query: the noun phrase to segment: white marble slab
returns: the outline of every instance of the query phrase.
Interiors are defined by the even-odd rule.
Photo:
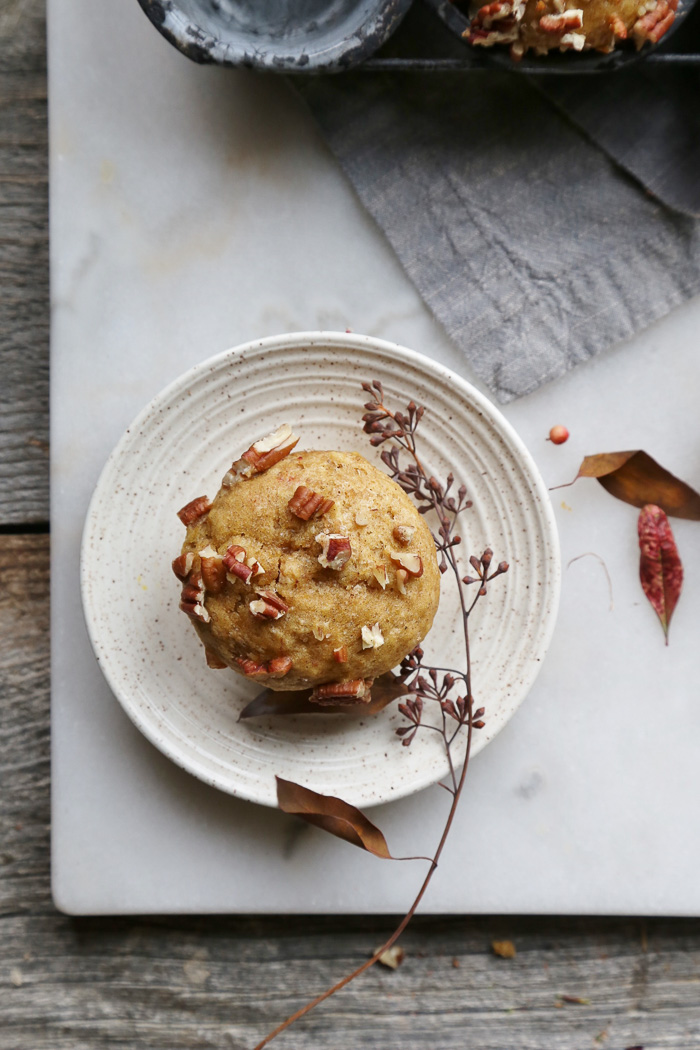
[[[52,267],[53,875],[56,904],[71,913],[190,912],[398,912],[404,908],[424,868],[381,862],[278,814],[223,796],[177,769],[140,737],[110,693],[93,659],[83,624],[78,588],[78,547],[87,502],[105,458],[132,417],[162,386],[196,361],[245,339],[290,330],[351,328],[411,345],[470,377],[457,353],[429,315],[378,231],[362,211],[298,101],[282,81],[190,64],[157,35],[133,0],[49,0]],[[593,481],[554,494],[564,561],[591,550],[605,559],[613,583],[613,610],[603,569],[595,558],[580,559],[565,570],[560,617],[552,648],[532,694],[503,733],[475,760],[465,801],[423,910],[437,912],[700,914],[700,840],[695,833],[700,782],[700,645],[700,549],[697,522],[674,522],[688,580],[673,623],[669,648],[638,586],[635,511],[611,498]],[[671,469],[699,487],[700,302],[694,300],[634,340],[508,408],[506,413],[528,443],[549,485],[569,480],[584,453],[642,446]],[[423,853],[435,844],[448,797],[435,789],[373,812],[396,853]],[[570,443],[557,449],[543,439],[556,421],[572,430]]]

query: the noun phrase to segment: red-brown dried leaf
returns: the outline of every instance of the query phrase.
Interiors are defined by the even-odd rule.
[[[668,632],[672,616],[681,592],[683,577],[683,569],[667,516],[659,506],[647,505],[639,512],[638,529],[640,552],[640,579],[645,595],[659,617],[668,645]]]
[[[407,695],[407,690],[399,678],[389,671],[375,680],[371,688],[371,700],[365,703],[338,704],[330,706],[321,706],[308,700],[312,690],[286,691],[276,691],[267,689],[254,698],[243,710],[239,716],[239,721],[255,717],[306,714],[324,715],[329,714],[346,714],[359,715],[376,714],[397,698]]]
[[[326,831],[383,859],[392,859],[385,839],[381,831],[357,808],[336,797],[323,795],[293,782],[276,777],[278,802],[280,809]]]
[[[597,454],[585,457],[572,484],[581,477],[595,478],[609,492],[617,498],[639,508],[651,504],[659,506],[669,515],[692,520],[700,520],[700,495],[688,485],[669,472],[643,450]]]

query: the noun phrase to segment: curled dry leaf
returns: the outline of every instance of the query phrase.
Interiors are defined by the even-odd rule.
[[[638,521],[638,529],[640,552],[640,579],[645,595],[659,617],[668,645],[668,632],[671,618],[681,592],[683,577],[683,569],[667,516],[659,506],[648,505],[641,510]]]
[[[376,714],[395,700],[406,695],[407,690],[402,681],[392,672],[388,672],[375,680],[371,688],[371,699],[367,703],[357,704],[323,706],[310,702],[311,690],[289,691],[276,691],[267,689],[254,698],[243,710],[239,716],[239,722],[253,717],[307,714],[323,715],[332,714],[349,714],[358,715]]]
[[[637,507],[653,504],[663,509],[667,515],[693,520],[700,520],[700,495],[688,485],[669,472],[644,451],[635,450],[619,452],[598,454],[585,457],[574,480],[568,484],[572,484],[581,477],[595,478],[609,492],[617,498]],[[554,488],[567,487],[563,485]]]
[[[324,830],[383,859],[392,859],[385,839],[382,833],[360,810],[339,798],[321,794],[293,782],[276,777],[278,802],[280,809]]]

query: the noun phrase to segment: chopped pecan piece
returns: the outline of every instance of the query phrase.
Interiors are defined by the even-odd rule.
[[[647,40],[653,43],[658,42],[671,26],[675,18],[678,0],[659,0],[655,7],[637,20],[631,28],[631,34],[637,48],[640,49]]]
[[[252,677],[267,674],[266,666],[263,664],[248,658],[237,658],[236,662],[246,676]]]
[[[339,570],[348,562],[352,554],[351,544],[349,538],[335,534],[318,533],[315,538],[322,548],[322,552],[318,557],[319,564],[323,567]]]
[[[317,641],[322,641],[331,636],[321,627],[314,627],[312,630],[312,634]]]
[[[261,563],[253,556],[249,556],[246,561],[246,564],[252,571],[253,576],[257,576],[265,573],[265,570]]]
[[[625,23],[617,16],[613,16],[610,20],[610,27],[614,38],[621,40],[627,39],[628,32]]]
[[[205,648],[205,653],[207,666],[212,669],[226,669],[228,666],[214,651],[206,647]]]
[[[513,43],[517,41],[519,33],[519,24],[523,19],[526,5],[524,0],[495,0],[495,2],[485,5],[478,10],[472,18],[469,26],[462,35],[474,45],[489,47],[499,43]]]
[[[180,605],[180,609],[193,618],[205,623],[210,622],[211,617],[204,604],[205,592],[201,573],[194,573],[189,576],[182,589]]]
[[[246,556],[246,552],[244,548],[238,545],[232,545],[227,548],[227,550],[223,558],[224,564],[228,571],[230,571],[234,563],[241,563],[245,562]]]
[[[396,540],[403,545],[407,546],[411,543],[416,531],[415,527],[406,525],[396,525],[393,530],[393,535]]]
[[[260,598],[249,603],[249,607],[251,612],[255,617],[267,619],[279,619],[289,610],[289,606],[281,597],[281,596],[270,590],[260,590],[256,592]]]
[[[571,9],[558,14],[551,14],[543,15],[539,22],[539,28],[544,32],[551,34],[567,33],[573,30],[581,28],[583,24],[583,9]]]
[[[181,521],[185,526],[189,526],[207,514],[210,510],[212,505],[206,496],[200,496],[193,500],[178,511],[177,514]]]
[[[562,36],[559,45],[559,50],[562,51],[570,50],[581,51],[584,49],[586,40],[585,33],[568,32]]]
[[[404,595],[407,593],[405,585],[409,575],[405,569],[397,569],[396,574],[396,583],[398,592]]]
[[[246,553],[245,549],[238,545],[231,545],[227,550],[222,560],[224,566],[227,572],[228,581],[233,583],[235,579],[239,579],[246,585],[250,584],[250,580],[254,574],[254,569],[245,563]]]
[[[340,647],[333,650],[334,659],[340,664],[347,663],[348,659],[348,652],[347,647],[344,645]]]
[[[288,502],[288,508],[294,515],[303,520],[307,521],[314,517],[320,517],[326,514],[334,505],[334,501],[320,495],[300,484]]]
[[[248,586],[253,575],[253,570],[248,566],[242,563],[235,562],[227,574],[227,579],[229,583],[234,583],[236,579],[240,579],[246,586]]]
[[[172,568],[175,575],[181,580],[185,580],[191,572],[194,559],[194,552],[186,552],[174,559],[172,563]]]
[[[299,439],[288,424],[283,424],[277,430],[256,442],[234,463],[221,482],[224,487],[229,487],[238,482],[257,473],[261,473],[286,457],[296,445]]]
[[[359,527],[364,527],[369,524],[371,519],[369,514],[367,510],[363,508],[359,509],[361,510],[356,511],[354,516],[355,524]]]
[[[352,703],[367,703],[371,698],[371,679],[360,679],[341,682],[334,682],[319,686],[314,689],[309,697],[310,701],[323,706],[330,706],[336,704],[346,705]]]
[[[405,552],[390,552],[390,558],[397,563],[406,571],[408,575],[416,578],[422,576],[423,572],[423,565],[421,557],[418,554]]]
[[[293,665],[292,659],[288,656],[281,656],[271,659],[267,666],[267,672],[273,677],[282,677],[287,674]]]
[[[378,622],[371,627],[367,625],[361,627],[362,649],[375,648],[381,647],[384,643],[384,638]]]
[[[226,568],[224,564],[223,559],[210,545],[209,546],[199,552],[201,567],[201,572],[204,585],[207,591],[214,594],[219,593],[223,588],[226,578]]]

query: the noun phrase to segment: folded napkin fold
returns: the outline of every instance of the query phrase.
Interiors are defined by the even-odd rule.
[[[538,79],[494,71],[469,74],[360,72],[308,80],[297,84],[358,196],[383,231],[420,294],[482,380],[504,402],[527,393],[646,326],[700,290],[700,224],[691,216],[674,211],[646,191],[670,182],[631,132],[624,141],[615,138],[615,122],[608,118],[616,93],[621,95],[621,118],[633,128],[638,87],[633,70],[601,77],[578,78]],[[671,130],[671,158],[699,148],[691,133],[678,120]],[[657,138],[666,138],[662,118]]]

